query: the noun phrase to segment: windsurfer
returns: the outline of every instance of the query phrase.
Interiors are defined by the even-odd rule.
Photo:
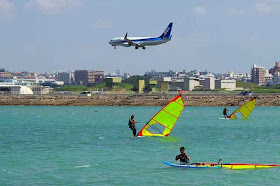
[[[177,155],[175,158],[176,162],[179,158],[180,160],[180,162],[183,163],[190,163],[191,161],[191,160],[188,155],[184,152],[185,150],[184,146],[183,148],[182,146],[180,149],[181,154]]]
[[[228,118],[229,117],[227,113],[227,111],[230,111],[226,109],[228,108],[225,107],[223,111],[223,114],[225,118]]]
[[[134,120],[134,115],[132,115],[131,118],[130,118],[128,123],[129,127],[133,132],[133,136],[136,137],[136,132],[135,123],[141,123]]]

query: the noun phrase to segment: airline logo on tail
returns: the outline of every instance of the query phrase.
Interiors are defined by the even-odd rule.
[[[173,23],[171,22],[168,26],[163,33],[161,37],[171,38],[172,36],[171,35],[171,31]]]
[[[166,36],[170,29],[168,26],[164,32],[164,36]]]

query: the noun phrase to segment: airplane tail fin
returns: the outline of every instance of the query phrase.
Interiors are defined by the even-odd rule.
[[[160,37],[162,38],[165,37],[163,38],[167,38],[171,39],[172,35],[171,37],[171,32],[173,23],[171,21],[168,26]]]

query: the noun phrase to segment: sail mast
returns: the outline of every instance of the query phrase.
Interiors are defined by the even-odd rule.
[[[137,136],[168,136],[172,130],[182,111],[185,105],[181,96],[182,95],[178,95],[166,105],[157,112],[150,120],[140,131]]]
[[[243,117],[241,118],[244,119],[248,118],[248,117],[251,113],[255,107],[256,105],[256,97],[253,98],[249,101],[244,104],[234,111],[228,118],[232,119],[236,119],[236,115],[234,114],[241,113]]]

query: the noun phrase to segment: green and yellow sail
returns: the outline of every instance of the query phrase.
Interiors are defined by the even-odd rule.
[[[185,105],[181,96],[182,95],[178,95],[177,97],[172,100],[165,106],[155,115],[152,118],[140,131],[137,136],[168,136],[174,127]]]
[[[247,119],[248,117],[251,113],[255,107],[256,105],[256,97],[253,98],[249,101],[243,105],[241,106],[231,114],[228,118],[232,119],[236,119],[237,118],[237,114],[240,113],[242,114],[242,119]]]

